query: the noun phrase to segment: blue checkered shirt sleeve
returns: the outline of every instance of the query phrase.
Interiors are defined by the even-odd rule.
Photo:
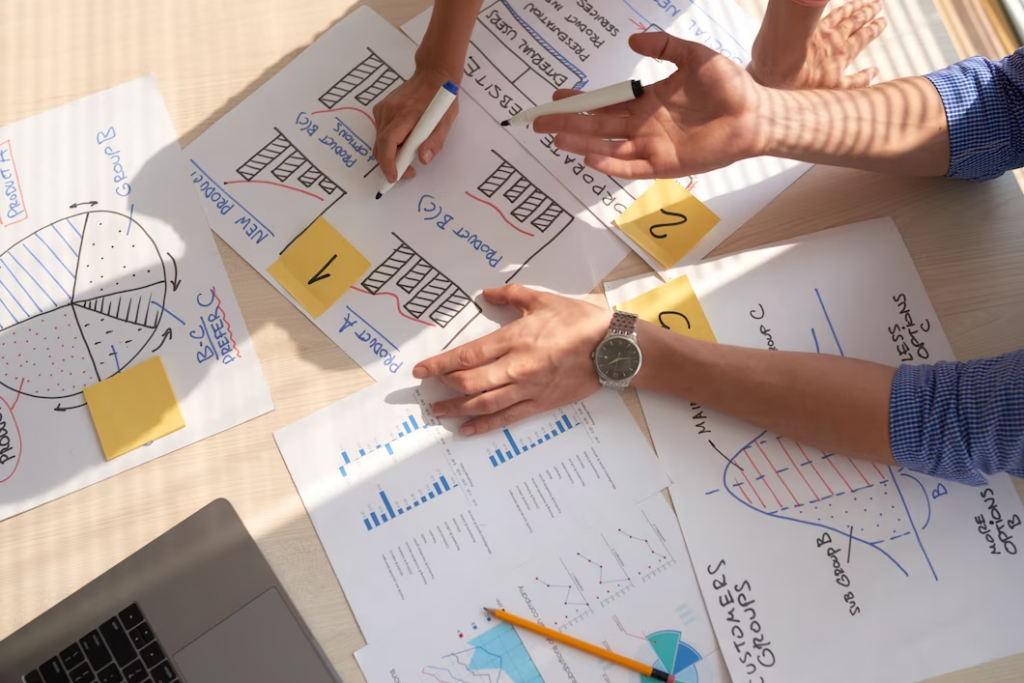
[[[1000,61],[992,61],[982,57],[973,57],[926,76],[934,85],[942,97],[946,113],[950,137],[951,155],[948,177],[980,181],[998,177],[1008,170],[1024,167],[1024,47]]]
[[[890,407],[890,441],[894,457],[902,466],[934,476],[976,485],[985,484],[984,474],[1005,472],[1024,478],[1024,349],[997,357],[963,362],[940,362],[933,365],[903,365],[897,370],[891,392]]]

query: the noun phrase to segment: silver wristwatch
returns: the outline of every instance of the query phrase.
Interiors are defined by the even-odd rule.
[[[619,391],[625,390],[639,371],[642,363],[642,355],[635,330],[638,318],[635,314],[617,311],[613,315],[609,331],[592,354],[596,370],[602,386]]]

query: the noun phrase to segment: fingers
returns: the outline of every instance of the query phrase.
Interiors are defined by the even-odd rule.
[[[483,433],[505,427],[540,412],[540,406],[536,401],[528,399],[515,404],[493,414],[480,417],[469,421],[460,428],[460,432],[466,436]]]
[[[641,55],[661,60],[668,60],[680,66],[699,54],[701,50],[706,50],[714,57],[716,53],[698,44],[676,38],[664,32],[658,32],[630,35],[629,43],[633,51]]]
[[[560,114],[538,117],[533,123],[534,131],[538,133],[569,133],[589,136],[601,139],[619,139],[632,137],[635,132],[636,122],[627,117],[602,115]]]
[[[403,113],[393,118],[389,124],[379,130],[373,152],[387,180],[392,183],[397,181],[397,169],[395,159],[399,145],[405,140],[415,125],[416,121],[415,117],[407,113]]]
[[[631,111],[629,102],[606,106],[605,107],[593,110],[593,113],[605,115],[621,116],[628,115]],[[567,89],[560,89],[555,91],[552,97],[553,101],[556,101],[583,94],[584,91],[571,90]]]
[[[629,161],[596,154],[585,156],[584,163],[595,170],[608,175],[623,179],[646,179],[658,177],[655,168],[649,160],[641,159]]]
[[[456,371],[441,375],[439,378],[444,385],[466,396],[473,396],[494,390],[512,383],[508,371],[509,364],[506,356],[495,361],[469,369]]]
[[[858,55],[869,44],[877,38],[884,31],[888,24],[886,17],[878,17],[858,30],[850,38],[850,47],[852,55]]]
[[[840,35],[851,36],[874,19],[878,15],[882,8],[881,2],[877,0],[872,0],[869,2],[850,3],[856,5],[848,14],[847,16],[837,23],[836,28],[840,33]]]
[[[878,76],[879,69],[873,66],[843,78],[840,87],[844,89],[850,89],[861,88],[869,86],[874,79]]]
[[[593,154],[627,160],[632,160],[640,158],[640,146],[633,140],[617,141],[608,141],[585,136],[563,133],[559,133],[554,140],[555,146],[564,151],[585,156]]]
[[[455,121],[458,114],[458,100],[456,100],[448,110],[435,129],[419,148],[418,153],[419,159],[422,164],[427,165],[442,150],[445,141]]]
[[[509,407],[522,400],[522,388],[516,385],[507,385],[486,393],[436,402],[432,407],[433,414],[438,418],[461,417],[473,417],[493,414]]]
[[[503,329],[492,333],[482,338],[423,361],[415,366],[413,370],[413,376],[417,379],[422,379],[439,376],[458,371],[476,368],[490,363],[504,355],[508,351],[507,332]]]
[[[503,306],[513,306],[525,313],[535,310],[543,301],[545,295],[541,292],[514,283],[495,289],[484,289],[483,294],[485,299],[491,304]]]
[[[865,0],[854,0],[854,1],[843,4],[831,11],[820,20],[819,26],[825,29],[838,27],[844,21],[857,9],[863,6]]]

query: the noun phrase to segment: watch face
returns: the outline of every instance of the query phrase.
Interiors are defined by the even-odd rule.
[[[596,366],[601,374],[608,379],[615,381],[620,381],[633,377],[637,372],[640,366],[641,357],[639,349],[630,339],[613,337],[603,342],[598,348],[595,357]]]

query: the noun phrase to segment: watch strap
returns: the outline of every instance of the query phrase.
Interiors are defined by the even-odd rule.
[[[610,329],[610,334],[629,335],[634,335],[638,319],[638,316],[632,313],[621,311],[615,311],[611,320]]]

